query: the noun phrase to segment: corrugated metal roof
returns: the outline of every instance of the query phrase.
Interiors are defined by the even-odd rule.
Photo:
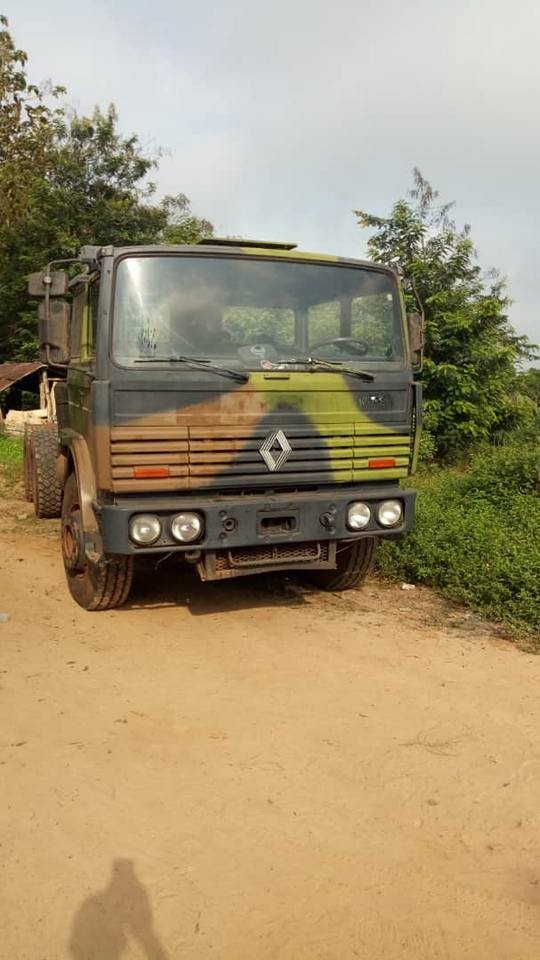
[[[13,384],[45,368],[45,365],[37,361],[22,363],[12,363],[0,364],[0,392],[4,391]]]

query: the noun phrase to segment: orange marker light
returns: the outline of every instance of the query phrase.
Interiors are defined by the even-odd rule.
[[[137,479],[151,479],[166,478],[170,477],[170,469],[168,466],[158,467],[141,467],[133,467],[133,476]]]
[[[387,468],[396,467],[396,462],[395,458],[375,458],[368,460],[368,467],[372,469]]]

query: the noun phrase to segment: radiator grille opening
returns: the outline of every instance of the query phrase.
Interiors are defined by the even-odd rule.
[[[235,548],[228,550],[217,550],[215,559],[216,571],[226,570],[231,568],[265,566],[273,564],[288,564],[314,562],[321,560],[328,561],[329,543],[308,542],[299,544],[287,544],[265,545]]]

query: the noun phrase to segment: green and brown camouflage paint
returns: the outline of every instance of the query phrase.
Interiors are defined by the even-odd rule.
[[[409,359],[399,370],[379,370],[374,386],[341,372],[253,371],[247,383],[217,382],[213,375],[187,369],[121,369],[109,359],[114,266],[118,259],[129,254],[255,257],[315,263],[337,263],[391,272],[390,268],[318,254],[265,248],[204,246],[104,249],[98,281],[100,286],[95,345],[86,345],[87,357],[73,357],[67,375],[68,414],[60,424],[61,442],[70,452],[79,480],[86,529],[97,529],[92,501],[111,503],[117,498],[136,495],[139,503],[148,495],[195,492],[297,489],[383,482],[397,484],[413,471],[420,424],[420,411]],[[275,429],[283,429],[293,450],[281,470],[270,473],[260,453],[260,446]],[[168,476],[142,478],[133,476],[136,468],[167,468]],[[369,460],[393,459],[396,465],[373,468]],[[384,395],[388,402],[378,409],[370,404],[370,397]],[[87,298],[84,305],[87,338],[90,323]],[[404,324],[404,337],[408,356],[407,332]]]

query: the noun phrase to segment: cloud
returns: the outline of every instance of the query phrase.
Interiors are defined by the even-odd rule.
[[[115,100],[125,130],[137,130],[145,143],[166,148],[158,180],[162,192],[181,190],[190,196],[197,211],[213,220],[221,232],[298,240],[304,247],[351,255],[365,253],[365,239],[350,211],[358,205],[383,214],[409,186],[412,165],[418,165],[446,199],[457,201],[456,219],[471,223],[482,263],[508,273],[515,305],[511,316],[517,328],[540,340],[534,211],[539,209],[540,130],[536,121],[540,84],[537,38],[540,32],[540,6],[533,0],[512,4],[498,0],[411,0],[406,4],[393,0],[275,0],[269,5],[245,0],[162,1],[152,7],[144,0],[87,3],[84,12],[66,0],[45,7],[36,0],[26,0],[11,17],[18,44],[28,50],[33,77],[50,77],[69,86],[71,102],[83,110]]]

